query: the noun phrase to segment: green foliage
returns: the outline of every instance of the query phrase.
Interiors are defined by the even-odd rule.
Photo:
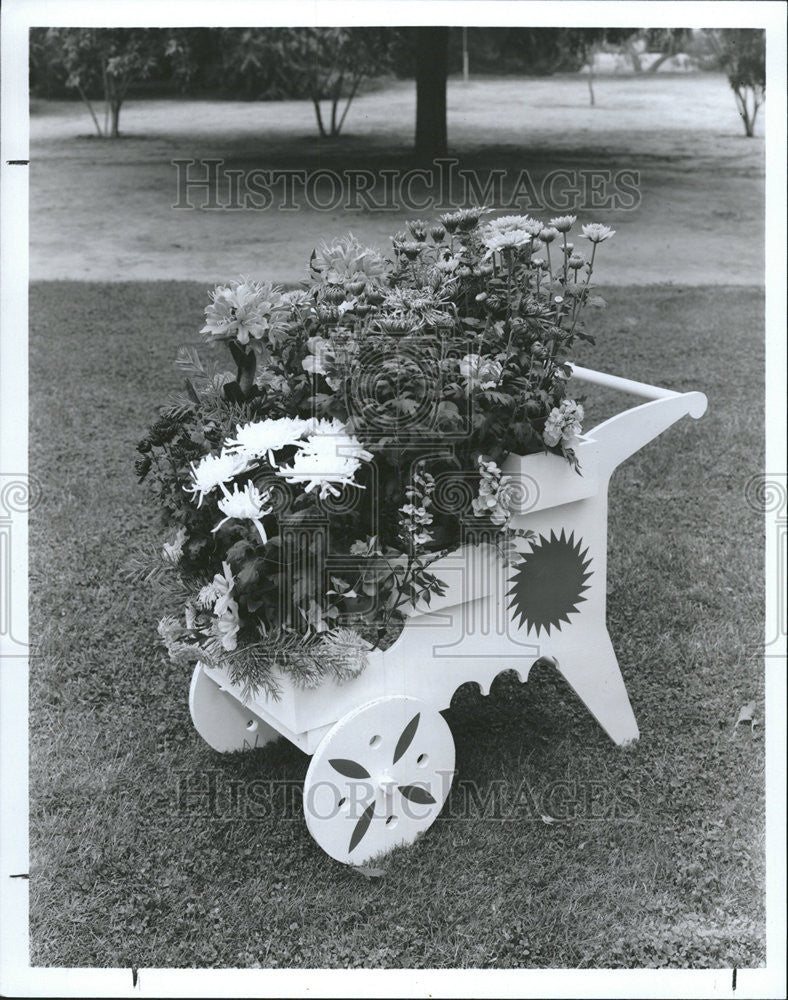
[[[31,34],[31,62],[45,80],[61,80],[67,89],[75,89],[87,106],[98,135],[103,138],[116,138],[119,134],[119,113],[130,87],[150,74],[161,56],[164,33],[155,29],[50,28],[33,30]],[[104,101],[104,120],[101,124],[90,100],[100,94]]]
[[[706,33],[710,44],[717,57],[720,66],[726,72],[747,137],[752,137],[758,112],[765,99],[766,73],[765,60],[765,32],[761,29],[737,29],[713,29]]]
[[[507,455],[550,451],[576,465],[572,444],[580,430],[583,408],[567,397],[567,357],[577,338],[590,339],[583,327],[583,309],[594,300],[591,278],[597,246],[613,234],[605,226],[583,226],[592,253],[581,258],[567,238],[575,218],[557,218],[554,229],[523,215],[484,222],[485,210],[471,209],[445,215],[433,224],[415,220],[394,237],[391,261],[349,237],[317,248],[311,260],[312,277],[302,290],[285,294],[275,286],[243,280],[215,289],[202,332],[228,347],[237,375],[206,367],[195,348],[182,348],[175,363],[186,380],[138,445],[137,476],[150,484],[170,532],[163,556],[192,587],[183,600],[184,623],[167,620],[159,630],[172,657],[225,662],[247,689],[275,690],[274,667],[303,683],[317,682],[328,669],[314,665],[332,649],[333,675],[346,677],[354,640],[381,647],[391,643],[411,608],[443,594],[446,587],[430,570],[432,562],[463,544],[493,540],[507,559],[519,533],[510,527],[516,484],[500,470]]]

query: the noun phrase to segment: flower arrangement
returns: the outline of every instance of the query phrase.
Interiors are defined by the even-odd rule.
[[[573,447],[582,428],[583,406],[567,396],[568,355],[577,337],[591,340],[582,323],[586,308],[605,305],[591,285],[597,247],[614,233],[598,223],[581,227],[591,255],[581,255],[568,237],[576,218],[556,217],[547,224],[523,215],[486,220],[487,211],[476,207],[444,214],[433,224],[414,220],[394,238],[390,260],[349,236],[316,249],[304,287],[291,292],[245,278],[216,288],[205,311],[204,337],[229,349],[236,374],[205,365],[195,348],[183,348],[175,361],[185,376],[185,391],[174,394],[138,446],[137,474],[152,483],[170,535],[147,574],[178,613],[163,617],[158,632],[172,659],[222,665],[245,690],[277,696],[277,670],[304,685],[354,676],[364,668],[367,650],[393,641],[410,607],[446,590],[429,565],[459,545],[488,540],[507,553],[512,543],[513,485],[500,470],[506,455],[550,451],[578,467]]]

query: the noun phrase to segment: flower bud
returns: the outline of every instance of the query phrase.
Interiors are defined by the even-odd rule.
[[[326,289],[324,296],[325,300],[329,303],[337,304],[345,300],[345,292],[342,286],[338,285],[329,285]]]
[[[366,280],[355,280],[345,284],[345,292],[352,296],[358,296],[362,294],[366,286]]]

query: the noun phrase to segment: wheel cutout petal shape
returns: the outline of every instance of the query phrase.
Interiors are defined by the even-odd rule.
[[[336,771],[346,777],[356,779],[367,779],[371,776],[366,769],[353,760],[341,759],[333,759],[328,762]]]
[[[417,713],[404,728],[397,742],[394,753],[393,762],[395,764],[400,760],[412,742],[419,724],[420,717],[420,713]]]
[[[399,786],[399,790],[402,795],[409,800],[415,803],[422,804],[430,804],[435,802],[433,796],[425,789],[417,785],[407,785],[403,786]]]
[[[348,848],[348,854],[352,853],[353,851],[360,842],[369,828],[375,809],[375,802],[373,801],[364,812],[359,819],[353,831]]]

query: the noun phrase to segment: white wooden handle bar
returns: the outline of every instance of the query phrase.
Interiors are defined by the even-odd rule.
[[[573,375],[580,380],[623,392],[646,399],[647,401],[617,414],[586,433],[588,444],[596,453],[596,465],[599,471],[610,473],[622,462],[686,414],[698,419],[705,411],[708,403],[705,394],[698,392],[682,393],[572,365]]]
[[[677,396],[681,394],[671,390],[593,370],[570,363],[574,377],[582,381],[598,385],[648,399],[652,400]]]

